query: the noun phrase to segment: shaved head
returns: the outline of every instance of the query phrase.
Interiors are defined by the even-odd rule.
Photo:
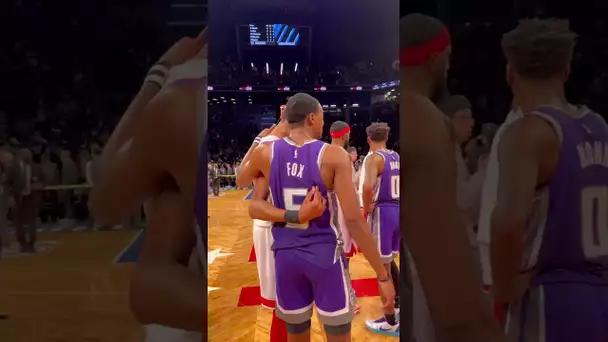
[[[450,39],[446,26],[436,18],[417,13],[403,16],[400,21],[400,70],[408,75],[401,75],[401,78],[406,80],[415,85],[423,85],[424,95],[429,97],[435,102],[445,97],[448,92],[447,87],[447,76],[449,67]]]
[[[320,104],[318,100],[312,96],[305,93],[299,93],[289,98],[289,99],[285,107],[285,118],[289,124],[294,125],[300,125],[304,124],[306,119],[310,114],[314,114],[319,110]]]
[[[342,121],[335,121],[330,127],[330,133],[334,133],[342,130],[349,126],[346,122]]]
[[[400,21],[400,49],[409,48],[423,44],[431,40],[441,33],[446,27],[442,22],[435,18],[425,15],[416,13],[403,16]]]

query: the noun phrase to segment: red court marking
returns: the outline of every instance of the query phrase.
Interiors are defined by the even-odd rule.
[[[261,303],[260,290],[260,286],[246,286],[241,288],[241,292],[237,306],[239,307],[248,306],[259,306]]]
[[[363,279],[358,279],[352,280],[352,286],[355,291],[357,297],[366,297],[379,296],[379,287],[378,282],[376,278],[365,278]]]
[[[256,262],[257,259],[256,258],[255,249],[253,245],[252,247],[248,261],[251,262]]]
[[[352,285],[357,297],[368,297],[379,296],[379,292],[378,283],[376,278],[368,278],[364,279],[357,279],[352,281]],[[254,306],[259,306],[261,303],[260,290],[259,286],[246,286],[241,288],[241,291],[237,306],[239,307]]]

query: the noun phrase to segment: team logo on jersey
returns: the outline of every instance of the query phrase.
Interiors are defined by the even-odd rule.
[[[298,150],[294,150],[294,159],[297,159],[298,155]]]

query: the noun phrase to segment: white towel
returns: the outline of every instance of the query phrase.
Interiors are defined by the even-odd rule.
[[[486,174],[482,189],[482,196],[477,238],[478,239],[484,284],[488,285],[492,284],[489,252],[490,238],[491,216],[495,206],[497,198],[498,184],[498,150],[499,142],[504,131],[509,125],[523,116],[523,113],[519,110],[510,112],[504,122],[499,128],[493,141],[487,167]]]

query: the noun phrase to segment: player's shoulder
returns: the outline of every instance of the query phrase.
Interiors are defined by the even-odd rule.
[[[548,149],[557,148],[559,143],[560,138],[559,127],[556,127],[546,119],[537,115],[526,115],[525,116],[506,127],[503,133],[498,147],[499,153],[507,151],[529,152]]]
[[[278,136],[274,135],[268,135],[262,138],[261,139],[260,144],[268,144],[275,141],[280,140],[280,139]]]
[[[331,164],[349,162],[349,155],[344,148],[335,145],[324,143],[325,147],[323,155],[322,162],[326,164]]]

